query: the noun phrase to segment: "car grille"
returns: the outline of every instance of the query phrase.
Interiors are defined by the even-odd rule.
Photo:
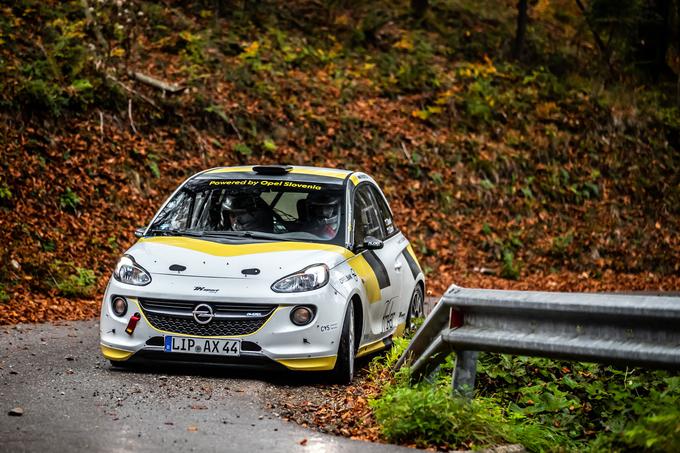
[[[180,301],[140,298],[139,302],[146,318],[153,327],[157,329],[178,334],[204,336],[222,336],[226,337],[252,334],[265,324],[276,308],[276,305],[243,304],[223,302]],[[195,321],[192,312],[196,306],[202,304],[211,305],[215,317],[206,324],[201,324]]]

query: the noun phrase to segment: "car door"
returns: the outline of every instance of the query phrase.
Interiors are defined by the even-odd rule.
[[[405,324],[411,297],[420,269],[412,254],[407,238],[399,231],[394,222],[392,214],[385,198],[380,191],[374,190],[374,195],[378,205],[381,219],[385,229],[386,237],[384,243],[389,249],[390,256],[395,256],[394,261],[395,278],[399,279],[398,286],[394,286],[397,293],[394,299],[395,303],[391,310],[396,314],[396,318],[393,323],[397,325],[397,331],[401,325],[402,330]]]
[[[371,183],[366,182],[359,185],[355,191],[353,203],[354,229],[354,241],[355,246],[362,244],[367,236],[372,236],[383,241],[383,247],[375,250],[361,250],[355,259],[365,261],[371,271],[365,282],[369,296],[368,316],[369,331],[364,332],[373,339],[381,338],[396,327],[399,314],[400,300],[400,293],[402,281],[401,274],[403,263],[399,241],[400,234],[392,224],[389,235],[382,215],[378,197],[383,197]],[[377,284],[377,291],[370,289]],[[375,283],[371,281],[374,277]]]

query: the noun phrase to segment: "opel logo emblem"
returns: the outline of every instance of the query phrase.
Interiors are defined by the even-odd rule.
[[[195,321],[200,324],[207,324],[213,319],[214,315],[213,310],[211,306],[206,304],[198,304],[192,312]]]

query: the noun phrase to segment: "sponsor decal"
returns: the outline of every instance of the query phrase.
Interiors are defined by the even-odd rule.
[[[341,284],[347,281],[350,281],[354,276],[355,278],[356,274],[350,273],[348,274],[343,276],[338,279],[339,283]]]
[[[386,301],[386,306],[382,320],[382,331],[386,332],[394,328],[395,324],[394,322],[397,312],[393,311],[395,304],[395,298]]]
[[[219,291],[219,289],[206,288],[206,287],[199,286],[195,286],[193,290],[196,291],[200,291],[204,292],[215,293]]]
[[[251,180],[212,180],[207,184],[210,186],[238,186],[261,187],[283,187],[296,189],[315,190],[317,191],[322,190],[322,186],[316,184],[300,183],[289,181]]]
[[[338,329],[338,324],[336,323],[332,323],[328,324],[322,325],[319,326],[320,330],[321,333],[325,333],[333,331]]]

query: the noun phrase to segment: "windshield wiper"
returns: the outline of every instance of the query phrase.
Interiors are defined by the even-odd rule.
[[[201,237],[205,234],[200,231],[181,230],[175,229],[152,229],[147,232],[147,234],[151,234],[161,236],[182,236],[197,237]]]
[[[261,232],[253,231],[207,231],[203,234],[214,236],[229,236],[241,238],[258,239],[263,239],[279,241],[290,241],[290,239],[282,238],[279,234]]]

